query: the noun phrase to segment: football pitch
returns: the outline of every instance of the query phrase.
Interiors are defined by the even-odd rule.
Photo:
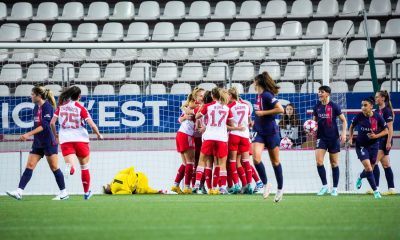
[[[281,203],[273,203],[273,196],[264,201],[260,195],[240,195],[218,196],[196,195],[143,195],[117,196],[95,195],[88,201],[84,201],[82,196],[72,196],[68,201],[51,201],[52,196],[25,196],[21,202],[5,196],[0,196],[0,239],[115,239],[245,239],[386,239],[400,239],[400,196],[388,196],[376,201],[371,195],[343,195],[338,197],[306,195],[285,195]]]

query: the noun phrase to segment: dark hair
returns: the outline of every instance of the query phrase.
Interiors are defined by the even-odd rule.
[[[329,86],[323,85],[324,86],[320,86],[318,90],[321,91],[327,92],[327,93],[331,94],[331,88]]]
[[[392,112],[393,117],[393,119],[395,115],[394,113],[392,104],[390,99],[390,95],[388,91],[386,90],[381,90],[376,92],[382,97],[386,99],[385,100],[386,106],[388,106]]]
[[[45,88],[41,86],[35,86],[31,91],[36,95],[41,97],[43,100],[47,100],[53,107],[54,108],[56,107],[56,103],[54,97],[54,95],[50,89]]]
[[[280,122],[279,121],[279,125],[280,127],[285,129],[286,127],[286,125],[297,126],[298,126],[300,125],[300,121],[295,107],[294,104],[290,103],[286,105],[284,109],[284,113]],[[293,108],[293,112],[292,116],[287,115],[286,109],[289,105],[290,106]]]
[[[274,95],[278,94],[280,88],[271,77],[268,72],[264,71],[263,73],[256,76],[254,80],[255,82],[256,87],[257,85],[263,88],[265,92],[265,90],[266,90],[274,94]]]
[[[368,102],[373,106],[375,102],[375,101],[374,97],[370,96],[365,98],[361,101],[367,101]]]
[[[211,93],[210,91],[206,91],[204,95],[203,101],[205,105],[206,104],[209,103],[213,101],[211,94]]]
[[[64,89],[61,93],[59,97],[58,104],[59,106],[70,99],[74,101],[78,100],[80,95],[81,95],[81,90],[79,87],[75,86],[71,86],[71,87]]]

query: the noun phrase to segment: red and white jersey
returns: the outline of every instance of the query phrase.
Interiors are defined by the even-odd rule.
[[[230,134],[236,135],[245,138],[249,138],[249,123],[250,109],[248,105],[248,104],[242,102],[236,101],[235,101],[228,105],[229,109],[230,108],[232,115],[233,122],[235,127],[241,126],[245,127],[245,130],[243,131],[236,130],[230,131]]]
[[[194,134],[194,127],[195,127],[194,123],[194,119],[187,119],[183,121],[182,120],[179,130],[178,128],[178,132],[181,132],[186,134],[190,136],[193,136]],[[184,114],[181,115],[181,116],[182,117]]]
[[[91,118],[90,114],[88,113],[87,109],[78,102],[73,101],[69,101],[58,107],[53,115],[58,117],[58,121],[60,125],[59,138],[60,144],[67,142],[89,142],[89,136],[88,132],[84,126],[84,121]]]
[[[203,135],[203,140],[214,140],[218,141],[227,142],[228,141],[227,126],[227,120],[232,118],[232,114],[229,108],[226,106],[214,101],[208,104],[204,105],[201,111],[201,115],[206,115],[207,117],[206,129]]]

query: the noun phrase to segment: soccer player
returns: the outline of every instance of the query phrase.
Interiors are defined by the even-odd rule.
[[[346,138],[347,121],[339,106],[330,99],[331,90],[329,86],[320,86],[318,93],[319,101],[313,109],[313,120],[318,123],[317,137],[315,154],[318,173],[320,177],[323,186],[317,194],[319,196],[326,194],[329,190],[327,185],[326,172],[324,165],[324,157],[327,151],[329,152],[329,157],[332,170],[333,188],[331,192],[331,196],[337,196],[338,194],[337,188],[339,180],[339,162],[340,142],[345,144]],[[342,123],[342,129],[339,141],[339,133],[336,118],[339,118]]]
[[[383,118],[377,112],[373,112],[374,98],[370,97],[371,98],[365,98],[362,102],[362,112],[355,116],[349,128],[349,144],[352,144],[353,138],[354,128],[358,126],[358,134],[356,140],[356,151],[357,155],[364,167],[364,171],[362,172],[357,180],[356,185],[357,189],[360,189],[362,185],[362,178],[367,178],[368,181],[373,191],[374,197],[377,199],[381,198],[380,193],[376,186],[375,179],[373,173],[373,167],[376,161],[379,147],[379,138],[386,136],[388,133],[387,125]]]
[[[266,198],[269,196],[270,189],[267,183],[267,177],[261,157],[263,151],[265,147],[267,148],[274,171],[277,182],[277,192],[274,199],[275,203],[281,201],[283,196],[283,176],[279,156],[279,148],[280,142],[278,126],[275,121],[275,115],[283,113],[284,111],[283,107],[275,97],[279,90],[279,87],[267,72],[264,72],[256,76],[254,82],[255,88],[258,94],[256,104],[254,105],[255,115],[254,129],[255,135],[252,140],[253,154],[253,159],[255,167],[264,185],[263,197]]]
[[[7,191],[6,193],[10,196],[18,200],[22,199],[24,189],[30,180],[34,169],[43,156],[46,156],[49,166],[55,177],[58,186],[61,193],[52,200],[67,200],[69,197],[65,188],[64,176],[58,166],[58,146],[54,135],[50,127],[50,121],[54,112],[54,109],[56,105],[53,93],[48,89],[37,86],[32,89],[31,96],[31,100],[35,105],[33,110],[34,122],[34,129],[20,136],[20,141],[27,141],[32,135],[34,138],[32,147],[28,157],[28,161],[23,174],[20,179],[19,185],[16,191]]]
[[[81,176],[84,192],[84,199],[87,200],[91,198],[92,194],[90,190],[90,181],[89,162],[90,158],[89,141],[89,135],[84,125],[85,120],[96,134],[98,139],[103,139],[103,137],[96,126],[86,108],[79,103],[81,92],[80,88],[75,85],[64,90],[60,95],[57,109],[51,121],[51,127],[54,134],[58,139],[61,146],[62,153],[64,157],[65,162],[69,163],[72,162],[76,155],[79,161],[81,169]],[[60,126],[58,135],[57,136],[55,123],[58,120]]]

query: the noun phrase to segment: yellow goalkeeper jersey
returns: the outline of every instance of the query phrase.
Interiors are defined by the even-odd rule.
[[[148,183],[148,179],[144,173],[139,172],[135,174],[134,167],[130,167],[120,171],[116,175],[111,183],[111,190],[112,194],[143,194],[158,193],[158,191],[149,187]]]

